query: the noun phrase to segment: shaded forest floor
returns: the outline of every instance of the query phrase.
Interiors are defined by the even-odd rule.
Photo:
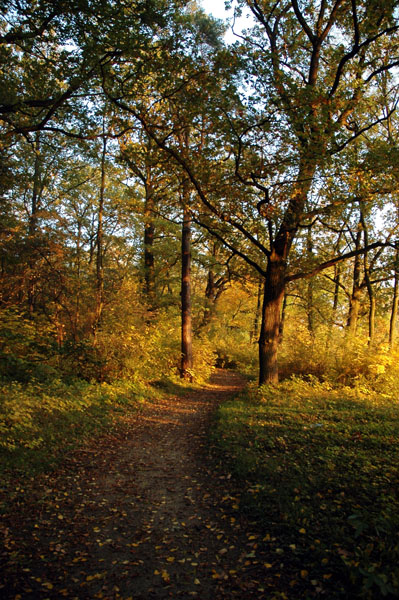
[[[208,454],[207,432],[210,418],[216,405],[241,389],[245,383],[238,375],[227,371],[217,371],[206,389],[188,392],[184,397],[161,398],[145,404],[139,412],[125,415],[123,422],[113,431],[85,448],[68,454],[60,467],[52,473],[41,475],[25,484],[16,482],[14,490],[6,490],[8,499],[3,499],[5,510],[1,523],[3,546],[0,551],[1,583],[0,594],[6,599],[89,598],[146,600],[169,598],[196,598],[201,600],[231,598],[270,598],[263,587],[267,578],[267,557],[261,555],[257,529],[239,513],[237,494],[228,473],[215,468]]]

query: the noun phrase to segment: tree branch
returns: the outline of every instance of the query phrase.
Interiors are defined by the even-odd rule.
[[[395,244],[391,243],[376,242],[366,247],[352,251],[343,255],[333,258],[328,261],[322,263],[310,271],[297,273],[293,275],[288,275],[285,279],[286,283],[300,279],[306,279],[310,278],[324,270],[338,263],[353,257],[359,255],[366,253],[371,250],[378,247],[395,247]]]
[[[235,255],[241,257],[248,264],[255,269],[264,277],[266,277],[266,271],[260,267],[260,265],[254,261],[245,254],[236,248],[231,244],[218,232],[212,228],[208,225],[201,221],[196,217],[193,216],[193,221],[198,225],[206,229],[211,235],[217,239]]]
[[[367,39],[361,43],[357,43],[358,34],[355,33],[355,39],[354,44],[351,51],[345,54],[341,59],[338,65],[336,73],[335,79],[328,95],[329,99],[333,96],[339,85],[343,72],[346,63],[360,53],[361,50],[365,49],[381,37],[395,32],[399,30],[399,25],[397,26],[393,26],[386,29]]]
[[[194,174],[192,169],[185,158],[177,151],[165,142],[171,136],[173,132],[169,132],[165,139],[161,139],[154,133],[153,128],[149,125],[145,118],[134,109],[112,95],[104,89],[108,98],[121,109],[126,111],[134,116],[141,124],[149,137],[156,143],[158,147],[162,149],[174,159],[183,169],[188,176],[196,191],[202,203],[207,207],[209,211],[223,221],[228,222],[231,226],[239,231],[255,246],[265,255],[269,257],[270,251],[260,242],[242,225],[224,213],[220,213],[214,205],[209,200],[203,189],[201,184]]]
[[[299,8],[297,0],[291,0],[291,3],[293,7],[296,16],[298,20],[304,31],[308,37],[313,46],[314,46],[317,40],[317,38],[313,33],[311,29],[305,19]]]

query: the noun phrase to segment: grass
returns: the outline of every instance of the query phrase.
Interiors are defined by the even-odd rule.
[[[22,383],[18,382],[4,382],[0,384],[0,475],[4,478],[20,475],[31,475],[54,467],[69,449],[82,445],[87,440],[103,431],[117,419],[118,414],[138,409],[143,400],[157,393],[153,388],[139,383],[119,382],[112,384],[98,384],[77,380],[67,383],[60,380],[53,380],[45,383],[39,382]]]
[[[263,544],[270,552],[270,586],[280,591],[273,598],[303,598],[324,597],[335,599],[347,597],[373,599],[399,597],[399,405],[397,398],[379,395],[366,389],[336,388],[318,382],[296,379],[276,386],[245,393],[235,400],[221,406],[213,430],[213,442],[224,463],[240,481],[242,488],[241,507],[263,532]]]

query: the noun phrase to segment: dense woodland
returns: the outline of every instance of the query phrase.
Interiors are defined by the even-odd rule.
[[[153,380],[174,371],[186,379],[207,374],[214,363],[241,366],[255,374],[258,365],[260,384],[276,381],[291,374],[335,375],[345,381],[360,374],[378,376],[393,359],[397,334],[399,209],[397,202],[398,9],[396,1],[237,1],[234,10],[252,15],[234,44],[224,44],[225,24],[206,15],[194,1],[21,1],[2,2],[1,31],[1,162],[0,301],[2,378],[23,382],[73,377],[109,382],[120,378]]]
[[[191,495],[210,499],[204,519],[216,508],[221,533],[214,537],[211,523],[196,530],[198,551],[192,564],[208,569],[201,552],[208,549],[213,570],[204,576],[212,597],[271,599],[310,598],[399,598],[398,411],[399,343],[399,155],[398,134],[399,0],[227,0],[236,17],[234,43],[224,41],[228,24],[208,16],[194,0],[4,0],[0,2],[0,406],[0,507],[4,514],[0,568],[7,575],[0,587],[6,598],[70,597],[129,598],[138,595],[131,573],[146,569],[170,598],[190,564],[185,556],[174,561],[181,540],[193,554],[196,546],[175,521],[164,521],[171,548],[158,565],[159,539],[146,537],[138,515],[145,504],[136,488],[136,465],[154,476],[143,493],[158,485],[158,471],[167,473],[170,514],[188,493],[182,527],[199,510]],[[215,409],[207,443],[214,454],[200,490],[196,474],[181,476],[181,464],[194,464],[183,453],[205,446],[203,431],[194,434],[194,405],[205,415],[234,389],[226,387],[223,398],[200,391],[216,366],[235,370],[216,373],[225,381],[249,382],[240,397]],[[119,501],[115,484],[100,475],[111,471],[121,457]],[[157,456],[158,468],[145,463],[141,452],[144,440],[149,457]],[[113,542],[112,552],[96,563],[97,549]],[[204,579],[195,571],[191,584],[196,598]],[[225,542],[226,525],[236,529],[234,544]],[[241,528],[239,515],[249,515],[251,529]],[[160,507],[149,499],[145,509],[153,516]],[[151,416],[145,427],[140,420],[141,409]],[[137,523],[137,541],[129,531]],[[142,561],[133,562],[136,546]]]

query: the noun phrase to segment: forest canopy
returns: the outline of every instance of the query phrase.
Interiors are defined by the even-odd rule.
[[[205,377],[214,365],[237,366],[254,374],[257,362],[260,385],[294,374],[347,378],[381,375],[393,360],[397,338],[399,209],[397,203],[398,2],[394,1],[238,0],[230,3],[237,14],[249,11],[248,25],[229,46],[223,42],[227,24],[206,14],[197,2],[156,0],[73,0],[28,2],[12,0],[0,3],[0,140],[2,156],[0,175],[0,281],[1,377],[22,382],[77,377],[88,381],[153,380],[175,371],[185,378]]]

